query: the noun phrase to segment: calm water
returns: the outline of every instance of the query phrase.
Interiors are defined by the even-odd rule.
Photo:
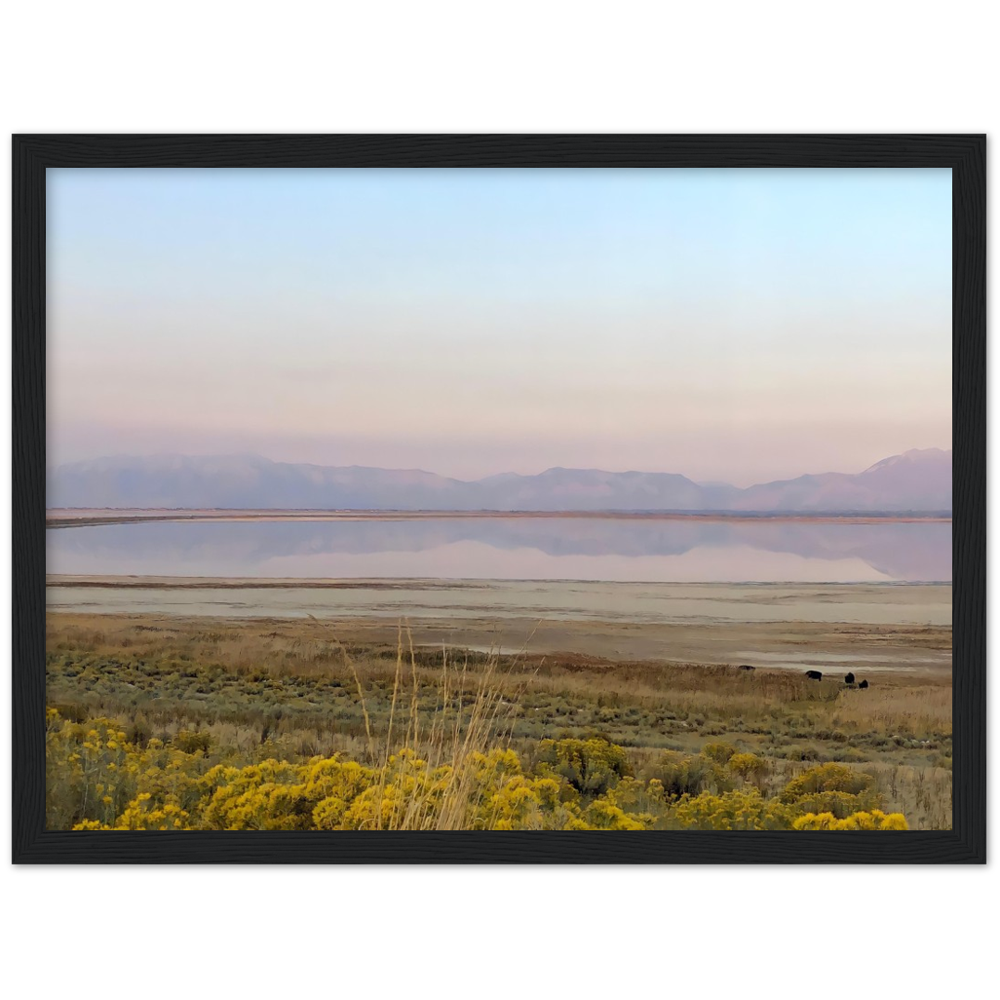
[[[681,582],[951,582],[951,523],[840,524],[797,522],[694,522],[573,518],[564,520],[531,517],[345,521],[142,523],[52,529],[47,532],[48,572],[57,574],[317,578],[411,578]]]

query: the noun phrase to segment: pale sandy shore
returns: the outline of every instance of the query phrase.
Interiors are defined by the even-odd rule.
[[[404,619],[413,624],[416,642],[484,649],[496,645],[509,652],[527,645],[534,653],[569,652],[614,659],[658,659],[671,662],[748,663],[761,667],[799,669],[815,666],[867,670],[947,671],[951,666],[951,587],[947,585],[835,584],[684,584],[551,581],[351,580],[278,580],[124,577],[50,577],[46,600],[51,613],[238,619],[284,619],[311,616],[360,637],[384,642]]]

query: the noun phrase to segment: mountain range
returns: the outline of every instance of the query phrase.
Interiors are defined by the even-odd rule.
[[[783,512],[947,512],[952,508],[952,451],[919,448],[883,460],[858,474],[824,473],[741,488],[718,482],[700,484],[680,474],[553,468],[535,475],[499,474],[471,482],[417,470],[391,470],[358,466],[338,467],[275,462],[257,455],[109,457],[61,465],[49,473],[47,504],[50,508],[145,508],[565,511],[720,511],[764,513]]]

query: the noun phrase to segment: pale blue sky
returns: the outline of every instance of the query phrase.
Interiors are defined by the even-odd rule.
[[[858,470],[885,456],[914,447],[951,446],[951,180],[944,170],[101,170],[48,170],[49,461],[113,454],[256,452],[278,460],[423,468],[468,479],[500,471],[536,472],[553,465],[670,471],[742,484],[806,472]]]

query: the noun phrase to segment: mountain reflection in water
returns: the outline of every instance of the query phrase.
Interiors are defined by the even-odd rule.
[[[664,582],[951,582],[952,559],[950,522],[838,523],[798,521],[740,522],[569,518],[488,517],[422,520],[380,519],[335,521],[155,522],[75,527],[47,531],[48,573],[92,575],[329,578],[408,578],[582,580]]]

